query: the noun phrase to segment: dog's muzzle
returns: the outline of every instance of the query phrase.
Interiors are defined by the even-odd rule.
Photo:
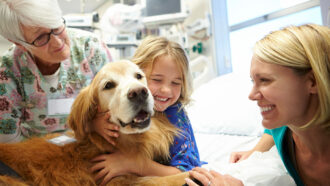
[[[129,125],[133,128],[143,129],[149,126],[150,122],[151,113],[147,111],[148,109],[149,102],[148,101],[149,93],[146,87],[139,87],[137,88],[132,89],[127,93],[127,97],[130,102],[131,105],[136,112],[137,113],[136,115],[131,122],[125,123],[121,121],[120,120],[120,125],[123,127]]]
[[[137,115],[134,117],[132,121],[128,123],[123,123],[125,122],[120,121],[120,125],[123,127],[128,126],[126,125],[130,125],[133,128],[137,128],[142,129],[148,127],[150,123],[150,117],[151,117],[150,113],[147,112],[143,110],[139,111]]]

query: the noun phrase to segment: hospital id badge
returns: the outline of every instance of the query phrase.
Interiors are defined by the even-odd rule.
[[[55,144],[59,146],[61,146],[71,143],[75,142],[76,140],[75,138],[64,135],[63,135],[47,140],[51,143]]]
[[[47,110],[48,108],[48,115],[68,115],[70,113],[72,104],[73,104],[74,100],[74,98],[60,98],[58,99],[48,99]]]

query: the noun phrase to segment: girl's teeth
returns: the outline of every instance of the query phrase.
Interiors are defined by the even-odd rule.
[[[156,97],[155,99],[159,101],[167,101],[167,98],[162,98]]]

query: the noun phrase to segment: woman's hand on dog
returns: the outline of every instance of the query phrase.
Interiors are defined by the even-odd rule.
[[[119,128],[117,125],[110,122],[109,121],[110,117],[111,117],[109,112],[108,111],[106,112],[98,112],[93,120],[93,128],[92,130],[96,132],[100,135],[106,140],[110,143],[115,146],[116,145],[115,140],[119,135]]]
[[[128,157],[124,154],[118,151],[110,154],[104,154],[96,157],[91,160],[94,164],[90,169],[91,172],[95,173],[94,179],[96,182],[101,181],[100,185],[104,185],[108,183],[112,178],[130,173],[132,173],[132,168],[133,170],[136,165],[135,160],[133,157]]]
[[[228,185],[233,186],[243,186],[243,182],[229,175],[223,175],[217,172],[212,170],[210,171],[204,168],[198,167],[196,167],[189,172],[190,177],[196,179],[205,186],[224,186]],[[198,186],[198,184],[193,181],[189,178],[186,178],[186,183],[190,186]]]

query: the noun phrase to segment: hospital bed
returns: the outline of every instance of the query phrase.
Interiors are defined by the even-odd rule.
[[[258,152],[253,153],[247,160],[234,164],[229,163],[230,154],[231,152],[248,150],[255,146],[263,133],[262,120],[259,109],[256,103],[247,98],[252,86],[249,76],[245,77],[239,74],[231,73],[211,79],[208,77],[194,77],[198,82],[193,84],[198,85],[192,96],[192,103],[186,107],[195,135],[197,146],[198,146],[201,160],[209,163],[202,166],[204,167],[218,171],[223,174],[229,174],[242,180],[245,185],[277,185],[288,186],[295,185],[293,180],[288,174],[277,152],[276,146],[269,151],[264,153]],[[206,61],[204,66],[199,64],[201,68],[209,68]],[[210,71],[210,69],[203,69],[202,72],[206,71]],[[199,82],[205,82],[202,84],[196,84]],[[203,73],[198,74],[203,76]]]

